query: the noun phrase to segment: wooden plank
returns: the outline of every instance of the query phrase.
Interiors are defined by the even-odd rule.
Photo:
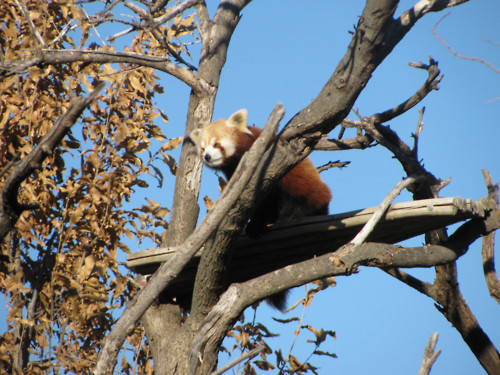
[[[484,212],[477,204],[470,200],[455,197],[453,198],[441,198],[397,203],[390,206],[389,211],[374,232],[371,239],[376,238],[381,241],[392,243],[398,242],[436,228],[436,226],[446,226],[471,217],[484,217]],[[307,236],[311,234],[328,231],[338,238],[351,238],[352,233],[357,232],[369,219],[378,207],[370,207],[362,210],[358,210],[326,216],[310,217],[284,224],[272,226],[269,232],[261,239],[250,239],[243,235],[238,242],[238,248],[242,248],[262,243],[268,244],[266,248],[274,247],[274,240],[279,240],[285,237]],[[171,256],[172,252],[169,248],[154,248],[127,255],[127,267],[133,269],[153,263],[162,263]],[[380,234],[396,226],[401,226],[401,234],[391,233],[387,236]],[[422,217],[427,219],[422,223]],[[299,226],[301,231],[296,232]]]
[[[228,273],[229,282],[241,282],[291,264],[333,251],[351,240],[369,219],[378,207],[370,208],[326,216],[306,218],[298,221],[273,226],[261,239],[251,239],[242,234],[236,245]],[[474,217],[484,217],[494,203],[482,200],[476,202],[455,197],[397,203],[392,205],[389,210],[370,236],[367,241],[390,243],[396,243],[415,236]],[[153,273],[161,262],[168,260],[174,253],[167,248],[158,248],[127,255],[127,267],[138,273],[145,274]],[[189,263],[178,278],[173,282],[165,293],[170,297],[174,297],[185,306],[189,305],[197,266],[201,255],[200,251]]]

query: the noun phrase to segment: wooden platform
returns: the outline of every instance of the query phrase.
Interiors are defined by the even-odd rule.
[[[258,239],[250,239],[243,235],[237,242],[229,272],[229,279],[233,282],[243,281],[285,266],[335,250],[351,240],[369,219],[377,207],[370,208],[333,215],[307,218],[297,221],[270,227],[269,233]],[[486,199],[476,201],[454,197],[405,202],[393,204],[367,240],[393,244],[425,233],[429,231],[472,218],[483,217],[493,208],[492,203]],[[161,263],[168,260],[172,253],[168,248],[147,250],[127,255],[127,267],[139,274],[152,274]],[[198,253],[185,269],[181,275],[169,288],[170,294],[179,297],[187,297],[192,291],[194,277],[201,253]]]

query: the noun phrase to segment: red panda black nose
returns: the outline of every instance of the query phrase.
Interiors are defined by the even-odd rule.
[[[204,157],[204,158],[208,163],[211,159],[211,156],[209,154],[205,154]]]

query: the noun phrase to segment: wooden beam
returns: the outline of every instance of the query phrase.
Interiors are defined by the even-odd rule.
[[[333,251],[350,241],[358,232],[374,213],[377,207],[372,207],[333,215],[305,218],[297,221],[271,226],[265,235],[257,239],[252,239],[242,234],[235,247],[229,273],[229,282],[240,282],[291,264]],[[495,207],[495,203],[484,198],[478,201],[456,197],[452,198],[442,198],[405,202],[393,204],[369,237],[367,241],[393,244],[467,219],[485,217],[489,211]],[[169,248],[155,248],[127,255],[127,267],[138,274],[151,274],[157,269],[160,263],[167,261],[173,253]],[[191,293],[196,270],[202,249],[189,264],[180,276],[166,292],[172,297],[188,300]]]

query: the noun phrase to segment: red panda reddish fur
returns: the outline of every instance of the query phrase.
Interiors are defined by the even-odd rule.
[[[279,182],[277,186],[259,206],[252,217],[247,228],[247,233],[257,235],[262,233],[268,224],[288,221],[302,217],[328,214],[328,206],[331,199],[331,193],[329,188],[321,179],[317,170],[309,158],[306,158],[283,177]],[[262,130],[254,126],[247,128],[247,110],[239,110],[227,119],[218,120],[207,125],[203,128],[194,130],[189,137],[197,146],[198,152],[203,162],[209,167],[223,171],[227,178],[231,178],[243,154],[248,151],[254,142],[260,135]]]
[[[268,224],[284,222],[303,217],[328,214],[328,206],[332,196],[329,188],[322,180],[317,170],[309,158],[306,158],[286,174],[264,200],[259,204],[246,227],[247,234],[251,237],[259,236],[264,233]],[[253,126],[247,128],[247,110],[239,110],[227,119],[218,120],[192,132],[190,138],[197,147],[198,153],[204,164],[214,169],[221,170],[229,180],[243,155],[260,135],[263,130]],[[272,304],[279,309],[283,309],[285,305],[286,293],[280,293],[270,298]]]

